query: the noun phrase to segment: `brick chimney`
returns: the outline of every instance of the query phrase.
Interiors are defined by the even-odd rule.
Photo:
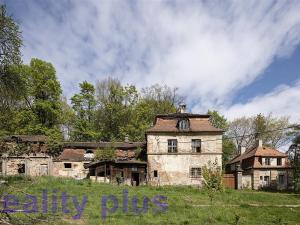
[[[186,113],[186,104],[184,103],[180,103],[182,104],[179,104],[178,112],[181,113]]]

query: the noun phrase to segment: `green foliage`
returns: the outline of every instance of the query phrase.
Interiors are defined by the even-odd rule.
[[[71,139],[77,141],[91,141],[96,139],[97,135],[94,128],[94,119],[96,103],[95,96],[95,89],[93,85],[85,81],[79,84],[80,88],[80,93],[74,95],[71,99],[72,107],[75,112],[76,118],[75,116],[74,121],[73,130],[71,134]]]
[[[115,149],[112,142],[110,145],[103,149],[97,149],[95,153],[95,160],[104,161],[112,161],[116,159],[116,156]]]
[[[16,72],[15,67],[21,64],[21,54],[20,50],[22,43],[21,33],[18,26],[13,19],[13,18],[7,15],[5,5],[0,5],[0,93],[1,103],[7,105],[11,100],[16,98],[19,94],[19,90],[22,86],[22,81],[20,75]]]
[[[217,161],[213,162],[209,161],[208,165],[203,167],[202,169],[202,173],[205,186],[206,189],[210,198],[211,202],[211,204],[217,192],[224,191],[223,183],[222,178],[223,180],[222,174],[222,170],[218,165]]]
[[[226,118],[217,111],[216,110],[212,111],[208,110],[208,113],[207,114],[211,116],[210,119],[211,124],[215,127],[221,129],[223,129],[225,132],[228,128],[228,123]]]
[[[208,115],[210,115],[210,121],[213,126],[220,129],[223,129],[225,133],[224,132],[222,143],[222,152],[223,150],[222,159],[222,165],[224,169],[226,164],[232,157],[233,157],[236,152],[236,147],[232,139],[230,139],[226,133],[226,132],[228,129],[229,125],[226,118],[217,111],[212,111],[208,110]]]

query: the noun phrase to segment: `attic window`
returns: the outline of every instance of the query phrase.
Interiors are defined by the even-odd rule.
[[[178,124],[178,126],[179,130],[185,131],[190,129],[188,128],[190,127],[189,124],[189,120],[187,119],[182,119],[184,120],[180,120]]]

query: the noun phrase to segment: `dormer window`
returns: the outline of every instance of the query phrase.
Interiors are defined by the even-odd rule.
[[[180,120],[178,124],[178,127],[180,131],[185,131],[189,130],[190,127],[189,124],[190,126],[189,121],[188,119],[182,119],[184,120]]]

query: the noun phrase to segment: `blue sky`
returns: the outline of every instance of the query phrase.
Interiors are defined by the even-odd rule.
[[[209,109],[218,109],[230,119],[244,115],[248,116],[260,113],[271,113],[281,116],[289,116],[292,121],[299,122],[300,96],[300,1],[124,1],[119,0],[105,1],[53,0],[27,1],[15,0],[1,1],[7,4],[8,11],[19,23],[24,37],[23,58],[26,64],[31,58],[36,57],[52,63],[55,67],[65,94],[68,98],[78,90],[78,82],[86,80],[94,83],[108,76],[118,77],[124,84],[133,83],[140,88],[158,83],[180,88],[180,92],[185,95],[190,111],[204,113]]]

